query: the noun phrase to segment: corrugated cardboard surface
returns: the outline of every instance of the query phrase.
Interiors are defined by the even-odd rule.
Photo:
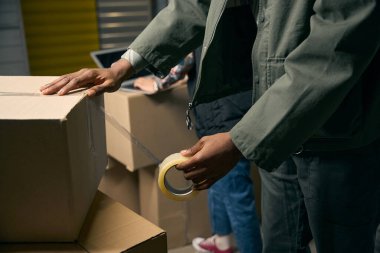
[[[93,202],[90,210],[84,223],[79,239],[74,243],[49,243],[27,244],[0,244],[0,252],[17,253],[51,253],[55,252],[64,253],[68,252],[73,253],[80,253],[84,252],[97,253],[117,253],[121,252],[140,253],[167,253],[166,238],[166,233],[161,229],[141,217],[132,211],[101,193],[98,192]]]
[[[158,175],[158,168],[154,166],[137,170],[139,174],[140,202],[140,208],[142,216],[163,229],[167,232],[169,249],[180,247],[191,244],[192,239],[199,236],[203,237],[207,237],[211,235],[211,228],[208,211],[207,200],[207,191],[200,191],[192,200],[186,201],[173,201],[164,196],[158,187],[157,181]]]
[[[126,165],[128,170],[133,171],[148,166],[157,165],[158,161],[155,158],[161,161],[166,157],[171,154],[193,145],[197,140],[195,132],[187,129],[185,122],[186,116],[186,112],[189,100],[187,88],[184,84],[175,88],[150,96],[137,93],[131,93],[120,91],[113,93],[105,94],[105,109],[108,114],[118,121],[118,126],[109,121],[106,122],[107,149],[108,154],[117,160]],[[133,137],[126,134],[123,128],[127,130]],[[149,155],[153,153],[154,159]]]
[[[114,201],[102,194],[98,194],[97,199],[96,198],[83,228],[82,229],[79,241],[89,252],[101,252],[102,249],[107,249],[107,252],[119,252],[122,250],[130,249],[130,252],[145,252],[140,250],[146,248],[151,250],[146,252],[166,252],[166,235],[164,231],[122,205]],[[142,245],[146,242],[150,245]],[[131,250],[133,248],[137,249],[135,251]],[[152,245],[157,247],[151,247]]]
[[[105,136],[104,115],[97,107],[102,106],[102,96],[91,100],[78,93],[63,97],[55,96],[43,96],[39,94],[39,87],[56,77],[0,77],[0,159],[1,163],[0,178],[0,242],[70,242],[76,240],[105,168],[107,160],[105,145]]]
[[[128,171],[125,166],[114,159],[109,157],[108,165],[105,173],[102,178],[98,188],[103,193],[137,213],[140,213],[139,197],[138,176],[137,171],[133,172]]]

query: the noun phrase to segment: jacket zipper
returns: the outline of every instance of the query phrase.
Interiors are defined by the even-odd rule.
[[[190,115],[190,111],[192,110],[193,106],[192,102],[189,102],[188,105],[188,109],[186,111],[186,125],[188,129],[188,130],[192,130],[193,126],[192,121]]]
[[[252,69],[253,73],[256,76],[253,76],[254,80],[253,81],[253,87],[252,103],[256,102],[258,98],[258,92],[260,89],[260,80],[256,80],[254,79],[259,78],[258,73],[258,66],[259,66],[257,58],[257,57],[254,56],[256,55],[259,47],[259,43],[262,31],[261,32],[262,29],[260,24],[258,20],[259,20],[259,16],[261,15],[260,11],[261,5],[262,5],[261,0],[254,0],[253,3],[253,7],[252,9],[255,20],[256,21],[257,29],[256,37],[254,43],[251,54]]]
[[[200,62],[200,64],[197,75],[198,75],[197,80],[197,81],[192,99],[191,98],[191,102],[188,103],[188,108],[186,111],[186,123],[188,130],[192,130],[193,125],[192,122],[190,114],[191,111],[194,106],[195,103],[194,103],[196,95],[198,90],[199,82],[201,76],[202,62]],[[220,14],[217,19],[216,26],[215,26],[208,44],[205,49],[205,47],[202,48],[202,55],[205,55],[205,53],[203,53],[203,49],[207,50],[208,50],[208,48],[211,43],[210,43],[213,39],[216,29],[217,26],[223,13],[226,6],[228,0],[225,0],[223,5],[222,10]]]

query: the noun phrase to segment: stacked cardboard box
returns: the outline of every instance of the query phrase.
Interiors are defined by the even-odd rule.
[[[138,173],[128,171],[124,165],[115,160],[110,156],[107,168],[102,178],[98,189],[106,195],[122,204],[137,213],[140,213],[140,203],[138,181]]]
[[[158,161],[162,161],[165,157],[182,149],[192,146],[198,140],[194,131],[188,131],[185,123],[187,106],[189,101],[186,85],[182,85],[175,88],[152,95],[146,95],[141,93],[137,93],[120,91],[105,94],[105,111],[109,117],[106,121],[106,127],[107,149],[108,154],[126,166],[128,170],[133,171],[146,167],[156,165]]]
[[[207,193],[203,192],[190,202],[177,202],[167,199],[159,190],[157,185],[158,171],[158,163],[171,154],[193,145],[198,140],[194,131],[188,131],[185,122],[186,112],[189,100],[186,84],[154,95],[149,95],[121,91],[105,94],[105,108],[108,118],[106,122],[107,149],[108,155],[116,160],[130,172],[129,179],[137,172],[138,177],[133,180],[138,180],[139,207],[141,215],[166,231],[168,238],[168,248],[180,247],[191,243],[191,239],[197,236],[207,236],[211,235],[207,203]],[[119,195],[115,200],[128,202],[132,197]],[[109,186],[107,191],[103,191],[110,193]],[[111,182],[111,178],[105,181]],[[134,193],[135,189],[130,191]]]
[[[13,252],[49,251],[86,252],[120,252],[127,249],[131,252],[151,252],[144,249],[145,242],[154,245],[155,252],[166,252],[166,237],[165,232],[113,201],[104,197],[93,202],[99,182],[107,165],[104,113],[101,109],[103,102],[102,97],[88,98],[78,92],[65,96],[43,96],[38,92],[41,85],[52,81],[56,77],[0,77],[0,204],[0,252]]]
[[[167,232],[168,242],[168,249],[176,248],[191,244],[192,239],[199,236],[204,237],[210,236],[211,232],[207,204],[207,191],[200,191],[193,199],[186,201],[174,201],[169,199],[160,192],[157,181],[158,175],[158,169],[152,165],[152,167],[141,169],[139,171],[140,203],[140,207],[141,215],[158,226],[162,228]],[[179,174],[170,177],[170,181],[175,183],[173,185],[184,185],[176,178]]]

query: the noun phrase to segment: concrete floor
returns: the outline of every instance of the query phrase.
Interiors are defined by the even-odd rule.
[[[191,245],[183,247],[182,248],[172,249],[167,252],[169,253],[195,253],[195,251]]]
[[[196,252],[190,244],[189,246],[181,247],[182,248],[172,249],[167,252],[169,253],[196,253]],[[317,253],[315,247],[313,240],[310,245],[311,251],[313,253]]]

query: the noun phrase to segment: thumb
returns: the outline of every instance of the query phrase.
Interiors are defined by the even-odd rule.
[[[202,149],[203,145],[204,144],[200,141],[199,140],[196,144],[189,148],[184,150],[180,151],[180,154],[186,157],[193,156]]]

